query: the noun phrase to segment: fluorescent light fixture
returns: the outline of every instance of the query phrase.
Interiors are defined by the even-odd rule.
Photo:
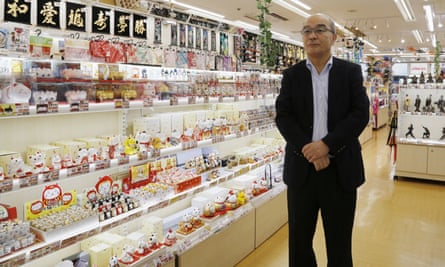
[[[394,0],[395,3],[402,15],[405,21],[408,22],[414,21],[416,20],[415,15],[412,8],[409,0]]]
[[[336,22],[334,22],[336,26],[337,29],[339,29],[345,34],[349,36],[354,36],[354,34],[350,31],[338,23]]]
[[[289,39],[290,39],[290,37],[284,34],[283,34],[273,31],[270,32],[274,35],[272,36],[275,36],[276,38]]]
[[[237,20],[235,21],[230,22],[227,24],[231,24],[238,27],[243,28],[246,30],[257,31],[259,30],[259,26],[258,25],[254,25],[243,21]]]
[[[311,7],[310,6],[306,4],[301,1],[297,0],[288,0],[293,3],[294,3],[307,10],[311,10]]]
[[[289,3],[282,0],[273,0],[273,2],[283,7],[284,8],[288,9],[288,10],[293,12],[305,18],[309,17],[311,15],[306,12],[290,4]]]
[[[424,5],[423,8],[425,12],[425,17],[427,22],[427,26],[429,31],[432,32],[434,31],[434,13],[431,5]]]
[[[431,39],[432,45],[435,49],[436,45],[436,39],[437,41],[436,36],[435,34],[431,34]]]
[[[369,46],[374,49],[377,49],[377,46],[373,44],[367,40],[362,40],[363,42]]]
[[[412,30],[412,33],[416,40],[419,44],[424,42],[422,33],[418,30]]]
[[[171,0],[171,4],[177,5],[187,9],[186,12],[192,14],[201,16],[206,18],[213,19],[223,19],[224,17],[225,16],[214,12],[213,12],[200,8],[183,3],[175,1],[176,0]]]

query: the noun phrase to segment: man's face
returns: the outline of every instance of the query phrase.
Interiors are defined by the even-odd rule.
[[[319,57],[324,56],[330,54],[330,50],[336,39],[337,35],[334,33],[332,28],[331,28],[328,20],[322,16],[315,15],[309,18],[306,22],[302,30],[303,41],[304,43],[304,47],[309,57]]]

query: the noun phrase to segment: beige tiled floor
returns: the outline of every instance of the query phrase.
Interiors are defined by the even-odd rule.
[[[391,174],[392,170],[390,150],[386,143],[388,129],[384,128],[374,131],[372,139],[363,145],[363,153],[366,167],[367,181],[359,190],[359,195],[353,241],[353,249],[355,267],[445,267],[445,183],[431,182],[423,180],[403,179],[394,180]],[[287,224],[273,236],[237,265],[237,267],[283,267],[288,265],[287,256]],[[326,257],[322,229],[319,224],[314,241],[314,246],[320,267],[326,266]]]

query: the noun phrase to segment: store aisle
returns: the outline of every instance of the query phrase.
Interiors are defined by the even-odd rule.
[[[354,262],[356,267],[445,267],[445,207],[445,183],[432,182],[421,180],[403,179],[393,180],[391,173],[392,167],[389,147],[385,145],[388,129],[384,127],[373,133],[373,139],[363,145],[363,151],[367,176],[367,182],[360,188],[354,232],[353,248]],[[238,267],[287,267],[287,225],[284,225],[279,231],[236,266]],[[326,257],[322,229],[319,223],[314,241],[314,245],[320,267],[326,266]]]

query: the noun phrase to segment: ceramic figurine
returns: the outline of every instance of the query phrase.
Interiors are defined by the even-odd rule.
[[[200,209],[195,207],[192,211],[191,215],[192,215],[191,221],[192,227],[196,229],[202,227],[203,225],[203,223],[200,216],[201,212]]]
[[[410,98],[408,94],[406,94],[405,97],[404,102],[403,109],[405,112],[409,112],[409,109],[411,102]]]
[[[164,245],[169,246],[171,246],[176,243],[177,239],[176,234],[172,229],[169,229],[165,236],[164,241]]]
[[[423,126],[422,126],[424,130],[424,132],[422,138],[426,139],[430,138],[430,131],[427,127]]]
[[[415,137],[413,133],[413,128],[414,130],[413,124],[410,124],[409,128],[408,126],[408,131],[405,135],[405,136],[407,139],[409,135],[410,136],[413,138],[415,138]]]
[[[160,246],[160,244],[158,240],[157,234],[154,231],[150,236],[148,242],[149,240],[148,244],[149,242],[149,247],[151,250],[155,250],[159,248]]]
[[[119,267],[119,262],[117,256],[116,257],[115,255],[111,257],[109,261],[108,267]]]
[[[444,113],[445,111],[445,101],[443,97],[443,95],[441,95],[439,100],[435,102],[436,105],[440,112]]]
[[[125,151],[125,155],[132,155],[136,154],[138,150],[137,145],[136,139],[132,136],[130,136],[126,138],[124,142]]]
[[[420,112],[421,99],[420,99],[419,95],[417,95],[415,101],[414,105],[415,107],[415,112]]]
[[[211,217],[215,216],[215,211],[216,213],[215,206],[214,202],[209,201],[211,202],[206,203],[203,209],[203,216],[206,217]]]
[[[149,253],[150,251],[148,242],[144,240],[139,240],[138,244],[138,248],[136,249],[136,253],[140,255],[145,255]]]

